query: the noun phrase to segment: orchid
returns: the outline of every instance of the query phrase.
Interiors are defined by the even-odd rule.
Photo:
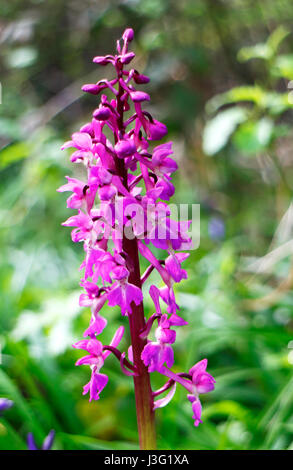
[[[65,143],[62,148],[74,148],[71,161],[84,167],[84,177],[75,178],[67,177],[67,183],[59,188],[58,192],[71,191],[72,195],[67,200],[67,208],[79,210],[77,214],[70,217],[62,225],[73,228],[72,241],[83,243],[85,258],[81,266],[83,273],[81,284],[84,290],[80,297],[80,305],[91,308],[90,324],[84,333],[84,339],[74,344],[74,348],[86,350],[88,354],[77,361],[76,365],[90,366],[90,380],[84,387],[83,394],[89,393],[89,401],[98,400],[109,380],[108,376],[100,372],[107,357],[111,354],[118,359],[123,373],[133,376],[135,391],[138,428],[141,448],[155,449],[154,410],[167,404],[174,395],[177,382],[188,391],[188,399],[192,404],[193,418],[196,426],[201,422],[201,406],[199,394],[211,391],[214,387],[214,378],[206,372],[207,361],[203,360],[191,368],[188,374],[173,372],[174,356],[173,348],[176,338],[175,328],[188,324],[178,315],[179,307],[175,299],[174,285],[187,278],[187,272],[181,266],[189,254],[183,251],[193,248],[189,232],[189,222],[173,220],[167,203],[175,192],[172,176],[179,166],[173,158],[172,141],[158,145],[151,151],[150,144],[165,137],[168,129],[142,107],[151,100],[149,94],[137,89],[136,85],[148,83],[150,78],[133,68],[125,68],[136,56],[128,47],[134,36],[133,29],[127,28],[117,43],[117,55],[95,56],[93,62],[102,66],[113,65],[116,77],[84,85],[81,90],[96,96],[101,94],[100,102],[93,112],[92,119],[73,134],[71,140]],[[122,315],[129,319],[131,342],[126,360],[126,353],[118,350],[125,328],[120,326],[109,345],[104,345],[98,338],[108,323],[99,313],[106,303],[110,307],[119,306]],[[144,285],[155,269],[160,275],[161,285],[150,284],[149,294],[154,304],[154,312],[149,318],[145,318],[143,302],[145,294]],[[169,379],[160,390],[152,392],[149,378],[153,371]],[[144,257],[149,265],[144,274],[140,272],[140,257]],[[162,259],[155,256],[152,247],[165,252]],[[153,401],[155,397],[166,391],[168,396]],[[149,339],[156,322],[155,341]]]

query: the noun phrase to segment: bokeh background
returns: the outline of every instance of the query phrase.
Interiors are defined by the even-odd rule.
[[[50,429],[56,429],[55,449],[137,449],[137,435],[132,380],[122,375],[114,359],[108,359],[104,370],[111,378],[99,401],[91,404],[81,395],[82,387],[88,380],[89,369],[73,367],[79,353],[71,348],[72,342],[79,339],[89,320],[90,312],[78,306],[80,266],[83,255],[82,246],[71,243],[69,230],[59,225],[70,215],[66,207],[66,195],[55,191],[74,170],[66,153],[60,151],[61,144],[90,117],[97,98],[82,95],[81,84],[99,80],[109,71],[90,62],[93,56],[112,52],[124,28],[130,26],[135,29],[136,68],[152,77],[145,89],[153,96],[147,108],[168,126],[179,167],[174,202],[201,203],[201,244],[185,263],[190,278],[177,289],[178,302],[189,325],[179,331],[175,351],[177,371],[186,370],[198,360],[208,357],[210,371],[217,379],[216,391],[203,397],[203,424],[194,429],[190,405],[183,390],[178,389],[172,403],[157,412],[158,446],[162,449],[293,449],[293,294],[292,233],[293,151],[290,82],[293,78],[293,3],[289,0],[127,0],[121,1],[99,0],[0,0],[0,79],[2,87],[2,103],[0,107],[0,341],[2,348],[0,372],[0,396],[11,398],[16,404],[0,418],[0,449],[25,449],[27,432],[32,431],[39,445]],[[104,308],[110,324],[102,335],[107,342],[121,320],[118,310]],[[160,377],[153,376],[153,386],[161,385]]]

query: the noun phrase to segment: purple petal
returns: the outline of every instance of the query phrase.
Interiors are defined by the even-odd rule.
[[[133,349],[131,344],[128,349],[128,357],[130,362],[133,363]]]
[[[131,311],[131,303],[134,302],[138,307],[143,300],[143,296],[142,292],[140,288],[132,284],[128,283],[125,290],[127,302],[128,311],[132,312]]]
[[[207,366],[208,362],[208,360],[207,359],[203,359],[197,363],[189,370],[189,374],[196,377],[196,375],[200,374],[206,371]]]
[[[107,325],[107,320],[101,316],[97,314],[96,319],[94,316],[92,319],[89,327],[85,330],[84,335],[85,337],[88,336],[95,334],[99,335]]]
[[[97,362],[97,358],[95,356],[87,355],[88,356],[84,356],[78,360],[75,364],[76,366],[83,365],[93,365]]]
[[[74,142],[74,143],[78,149],[86,150],[90,150],[92,147],[92,140],[89,134],[80,132],[77,132],[72,135],[72,139]]]
[[[53,444],[54,439],[55,435],[55,431],[53,430],[51,430],[45,439],[42,446],[42,450],[50,450]]]
[[[27,441],[28,449],[31,450],[39,450],[38,447],[37,447],[32,433],[28,433],[27,437]]]
[[[173,366],[174,362],[174,353],[172,347],[168,345],[164,345],[164,351],[162,359],[162,363],[166,362],[167,367],[171,368]]]
[[[201,403],[199,399],[197,399],[193,402],[192,406],[193,414],[192,418],[194,419],[194,426],[197,427],[201,422],[202,424],[201,416],[202,412],[202,408]]]
[[[163,398],[154,401],[154,410],[158,408],[161,408],[167,405],[172,399],[175,393],[176,389],[176,382],[174,382],[167,395]]]

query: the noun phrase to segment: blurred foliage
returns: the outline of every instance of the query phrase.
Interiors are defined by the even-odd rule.
[[[79,266],[82,258],[82,246],[73,246],[68,230],[59,226],[69,215],[65,202],[66,196],[55,193],[67,174],[72,175],[74,170],[60,147],[69,134],[89,119],[96,98],[81,95],[80,84],[101,78],[106,71],[91,63],[92,56],[110,52],[125,26],[135,28],[136,67],[150,75],[152,80],[146,88],[152,95],[151,109],[155,116],[167,123],[179,165],[176,202],[201,203],[201,243],[186,262],[189,278],[177,291],[178,301],[190,326],[179,331],[175,350],[177,371],[186,370],[199,359],[208,357],[210,371],[217,379],[216,391],[203,398],[204,409],[203,424],[194,429],[191,408],[183,390],[178,389],[171,404],[157,412],[158,446],[162,449],[293,449],[292,309],[293,299],[292,235],[293,227],[292,187],[292,106],[287,83],[293,79],[293,36],[291,32],[293,5],[290,1],[206,0],[112,0],[61,0],[12,0],[1,4],[0,26],[2,103],[0,107],[0,196],[1,242],[0,297],[1,304],[0,337],[2,352],[0,374],[0,395],[14,400],[15,404],[0,420],[0,449],[24,449],[27,432],[32,431],[39,444],[52,427],[57,431],[54,449],[127,449],[138,448],[132,380],[121,374],[116,361],[109,359],[104,370],[111,378],[99,402],[90,404],[81,394],[82,387],[88,380],[88,369],[73,367],[79,353],[71,348],[89,321],[89,311],[78,307]],[[106,343],[121,320],[117,309],[105,309],[110,325],[102,335]],[[161,378],[153,375],[154,388],[161,385]]]

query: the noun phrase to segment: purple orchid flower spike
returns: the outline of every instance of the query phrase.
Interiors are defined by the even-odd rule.
[[[14,402],[13,401],[6,398],[0,398],[0,416],[1,416],[3,412],[11,408],[14,404]]]
[[[79,211],[65,222],[64,226],[73,228],[71,236],[74,243],[83,243],[85,258],[81,265],[83,272],[81,283],[84,290],[80,297],[80,305],[91,309],[90,323],[84,334],[85,339],[76,343],[74,347],[86,350],[88,354],[77,361],[76,365],[88,365],[91,370],[90,380],[84,387],[84,394],[89,393],[89,401],[98,400],[109,379],[101,370],[107,357],[111,354],[118,360],[124,374],[133,376],[135,392],[138,429],[141,449],[155,449],[154,409],[164,406],[172,399],[178,382],[186,388],[193,408],[193,414],[196,425],[201,421],[201,406],[198,395],[214,388],[214,380],[206,371],[205,362],[190,369],[189,374],[175,374],[171,369],[174,362],[173,348],[176,338],[176,329],[188,324],[179,314],[180,308],[176,300],[174,285],[187,278],[187,272],[182,266],[188,255],[185,251],[193,247],[189,232],[189,221],[172,220],[170,207],[166,204],[175,192],[172,178],[179,166],[173,157],[172,142],[166,142],[151,149],[152,141],[158,141],[167,135],[167,127],[155,118],[145,109],[150,100],[150,95],[138,87],[149,82],[149,78],[131,66],[136,54],[128,49],[134,38],[134,31],[128,27],[117,42],[115,55],[95,56],[93,62],[98,65],[114,67],[114,77],[82,86],[83,91],[100,97],[100,102],[96,104],[90,120],[63,145],[63,149],[72,148],[71,162],[84,166],[85,178],[67,177],[67,183],[59,188],[59,192],[72,192],[67,201],[67,207]],[[122,315],[127,317],[129,324],[131,344],[128,350],[128,360],[125,352],[119,350],[124,328],[119,327],[110,345],[104,345],[98,338],[107,326],[107,320],[99,313],[106,304],[108,308],[119,307]],[[155,307],[149,318],[145,318],[143,289],[154,270],[161,276],[158,285],[151,285],[149,293]],[[159,390],[152,393],[149,372],[156,372],[168,377],[168,382]],[[140,256],[146,260],[147,268],[142,275],[140,268]],[[161,250],[162,258],[157,258],[153,248]],[[168,392],[164,398],[156,398],[164,392]]]
[[[41,448],[38,448],[35,442],[34,437],[32,433],[29,433],[27,437],[27,441],[28,449],[31,450],[50,450],[52,447],[54,441],[55,435],[55,431],[53,430],[51,430],[44,440]]]

